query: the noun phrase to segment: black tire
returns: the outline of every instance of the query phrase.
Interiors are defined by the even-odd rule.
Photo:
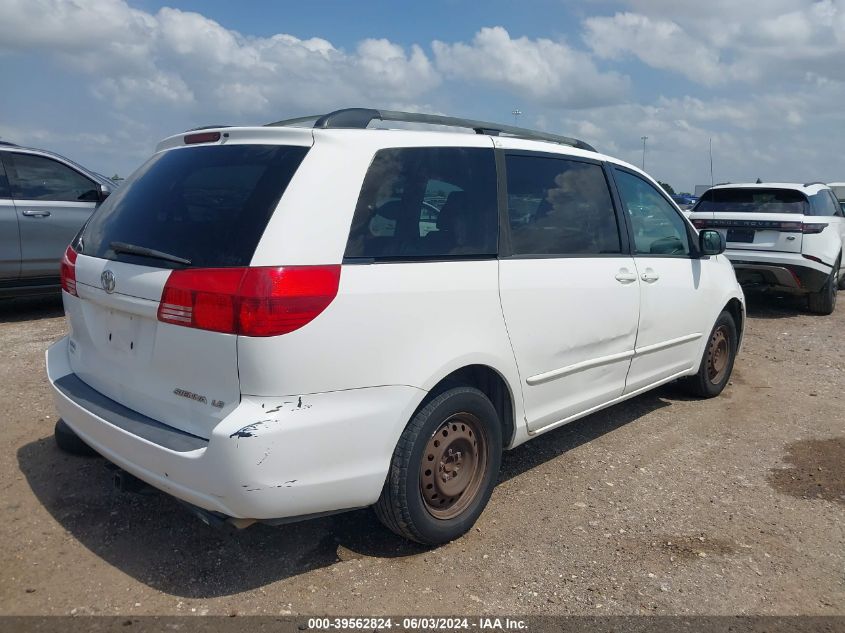
[[[738,337],[736,325],[733,317],[729,312],[723,311],[717,319],[712,329],[697,374],[682,379],[681,384],[685,391],[691,395],[702,398],[710,398],[718,396],[724,389],[730,378],[735,360],[738,346]],[[724,340],[726,350],[721,346]]]
[[[822,288],[819,292],[808,295],[808,306],[810,311],[816,314],[823,315],[830,315],[834,311],[836,304],[837,292],[839,288],[837,281],[837,275],[840,265],[839,261],[837,261],[830,275]]]
[[[98,453],[84,442],[62,419],[59,419],[55,425],[54,436],[58,448],[67,453],[80,456],[98,456]]]
[[[383,491],[374,509],[383,524],[398,535],[425,545],[443,544],[458,538],[471,528],[487,504],[497,481],[501,461],[502,445],[501,426],[497,412],[487,397],[475,388],[459,386],[440,393],[417,412],[404,430],[395,449]],[[470,484],[454,498],[437,500],[450,503],[444,508],[434,507],[436,494],[429,490],[423,493],[423,484],[429,489],[436,483],[435,491],[441,491],[440,487],[463,483],[469,476]],[[443,435],[442,451],[448,451],[447,460],[456,454],[459,468],[464,466],[460,450],[452,451],[452,446],[466,448],[464,457],[468,465],[460,475],[454,463],[445,464],[439,459],[433,461],[432,447]],[[434,481],[439,472],[446,482],[450,476],[455,480],[452,484]],[[432,469],[424,469],[424,461],[432,460]],[[446,435],[451,429],[456,429],[451,439]],[[476,441],[475,447],[460,442]],[[476,428],[475,435],[466,429]],[[477,449],[477,455],[469,455]]]

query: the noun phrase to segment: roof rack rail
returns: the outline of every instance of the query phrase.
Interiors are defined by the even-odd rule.
[[[7,146],[15,147],[19,147],[19,145],[18,144],[7,141],[4,141],[0,140],[0,145]]]
[[[808,187],[814,185],[823,185],[827,186],[827,183],[819,181],[811,181],[813,182],[808,182],[803,184],[804,187]]]
[[[290,126],[314,120],[313,128],[334,129],[341,128],[364,129],[374,120],[429,124],[453,127],[460,127],[472,129],[478,134],[498,135],[502,133],[523,139],[547,141],[595,152],[595,148],[581,140],[565,136],[542,132],[530,129],[475,120],[429,114],[359,108],[340,109],[324,115],[314,115],[279,121],[267,124],[267,126]]]

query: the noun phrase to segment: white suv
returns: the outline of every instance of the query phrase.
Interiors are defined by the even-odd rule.
[[[688,217],[698,229],[718,229],[726,239],[728,257],[735,267],[738,280],[745,287],[807,296],[810,311],[826,315],[832,313],[835,307],[837,291],[845,282],[845,262],[842,256],[845,239],[845,215],[831,188],[823,183],[796,184],[790,183],[721,184],[705,192]]]
[[[47,369],[61,418],[56,439],[66,449],[87,445],[130,474],[186,502],[204,516],[243,526],[255,520],[275,523],[373,505],[382,521],[393,531],[424,544],[442,543],[467,532],[482,511],[496,483],[502,448],[512,448],[544,432],[678,378],[703,398],[718,395],[728,381],[744,327],[744,299],[717,231],[697,233],[654,180],[634,167],[597,153],[583,142],[506,126],[426,115],[355,109],[325,115],[308,128],[282,122],[263,127],[202,130],[173,136],[98,210],[67,252],[63,262],[63,298],[71,332],[47,351]],[[477,132],[365,129],[374,118],[467,127]]]

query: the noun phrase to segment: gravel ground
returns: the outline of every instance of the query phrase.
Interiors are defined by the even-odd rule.
[[[102,459],[72,457],[59,452],[51,439],[55,416],[44,373],[44,349],[65,332],[60,301],[54,297],[0,302],[1,397],[0,482],[5,519],[0,527],[0,614],[496,614],[845,614],[845,344],[845,305],[829,318],[806,314],[795,302],[751,297],[745,346],[729,387],[721,397],[707,401],[688,400],[670,385],[545,435],[505,455],[501,480],[476,528],[460,540],[431,551],[412,546],[384,530],[369,510],[276,528],[258,526],[232,533],[207,527],[170,498],[116,493]]]

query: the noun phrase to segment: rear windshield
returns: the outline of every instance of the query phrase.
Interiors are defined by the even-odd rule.
[[[272,213],[307,151],[306,147],[270,145],[225,145],[181,148],[157,154],[141,167],[96,210],[82,233],[81,248],[84,255],[150,266],[167,267],[172,265],[162,260],[113,250],[113,243],[128,244],[169,254],[191,262],[194,267],[227,267],[248,265]]]
[[[713,189],[705,192],[693,210],[697,212],[725,212],[780,213],[808,214],[808,203],[806,197],[800,192],[788,189],[754,188],[737,188],[735,189]]]

